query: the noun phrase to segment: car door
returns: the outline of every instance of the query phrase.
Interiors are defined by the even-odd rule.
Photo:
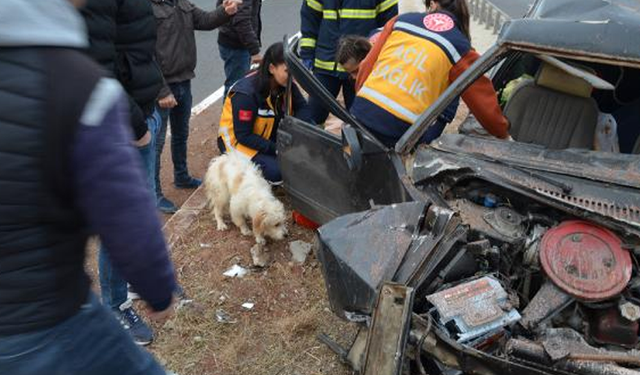
[[[328,106],[331,112],[345,122],[341,137],[332,134],[319,127],[288,115],[279,125],[277,141],[278,157],[285,188],[291,197],[293,208],[308,218],[320,224],[347,213],[369,209],[372,204],[387,204],[404,201],[408,199],[393,162],[391,152],[372,136],[327,92],[291,51],[295,46],[290,45],[284,50],[290,73],[301,86],[311,95],[318,95]]]

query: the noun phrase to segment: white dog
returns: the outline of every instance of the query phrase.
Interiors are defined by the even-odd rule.
[[[235,152],[231,152],[213,159],[210,164],[204,181],[207,198],[217,223],[217,230],[226,230],[227,226],[223,220],[223,216],[228,206],[232,222],[240,229],[243,235],[254,234],[257,244],[264,245],[267,237],[277,240],[283,239],[287,234],[285,210],[283,204],[272,195],[271,187],[263,177],[258,167],[249,160]],[[252,231],[247,227],[246,219],[252,220]]]

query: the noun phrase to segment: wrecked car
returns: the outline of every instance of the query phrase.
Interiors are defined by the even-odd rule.
[[[506,22],[495,44],[447,89],[434,105],[428,108],[392,150],[384,147],[322,88],[295,55],[295,40],[285,54],[292,76],[309,94],[320,96],[332,113],[344,122],[341,137],[289,116],[278,129],[278,154],[285,185],[295,210],[319,224],[316,252],[322,266],[332,312],[363,327],[351,347],[345,349],[322,337],[343,359],[362,374],[640,374],[640,139],[640,42],[640,1],[627,0],[538,0],[525,18]],[[464,120],[457,134],[445,134],[429,145],[418,145],[419,138],[453,100],[483,74],[490,74],[511,125],[512,143],[483,135],[472,115]]]

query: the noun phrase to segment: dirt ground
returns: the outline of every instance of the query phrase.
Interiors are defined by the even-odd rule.
[[[220,375],[235,374],[274,375],[351,374],[350,370],[338,361],[337,356],[316,339],[317,334],[326,333],[346,346],[355,334],[355,327],[340,320],[329,311],[320,267],[312,253],[303,265],[293,264],[288,247],[289,241],[300,240],[312,243],[313,231],[289,223],[290,235],[286,240],[268,244],[272,262],[265,270],[255,269],[242,278],[228,278],[222,274],[235,263],[250,269],[251,261],[250,250],[254,240],[242,236],[235,227],[225,232],[217,232],[210,216],[205,212],[200,215],[183,240],[173,247],[172,256],[180,283],[194,302],[179,309],[175,317],[162,327],[154,326],[156,337],[149,349],[167,369],[181,375]],[[218,153],[215,143],[220,106],[216,105],[192,120],[188,156],[190,171],[196,177],[202,177],[210,159]],[[164,154],[161,178],[165,195],[177,204],[181,204],[194,192],[175,189],[172,185],[173,181],[168,139]],[[227,313],[235,323],[221,323],[216,320],[216,312],[220,309]],[[94,254],[88,265],[94,275],[97,268]],[[250,311],[241,306],[245,302],[255,303]],[[286,202],[286,197],[282,191],[278,196]]]

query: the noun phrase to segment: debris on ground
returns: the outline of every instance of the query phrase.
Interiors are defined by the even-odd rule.
[[[216,320],[217,322],[225,324],[233,324],[237,323],[237,320],[232,317],[229,313],[222,309],[218,309],[215,314]]]
[[[248,310],[254,309],[252,308],[256,305],[255,304],[251,302],[247,302],[242,304],[242,307]]]
[[[268,265],[270,261],[270,257],[266,247],[261,244],[256,243],[251,249],[250,252],[252,257],[253,265],[256,267],[264,268]]]
[[[312,246],[310,243],[298,240],[293,241],[289,244],[289,248],[292,255],[292,261],[298,264],[302,264],[305,262],[308,255],[312,251]]]
[[[247,274],[248,270],[242,267],[237,264],[233,265],[233,266],[223,273],[223,275],[229,277],[233,278],[234,277],[241,278]]]
[[[176,308],[179,309],[181,309],[185,307],[186,306],[190,305],[194,302],[193,299],[189,299],[183,298],[185,299],[180,299],[178,303]]]

